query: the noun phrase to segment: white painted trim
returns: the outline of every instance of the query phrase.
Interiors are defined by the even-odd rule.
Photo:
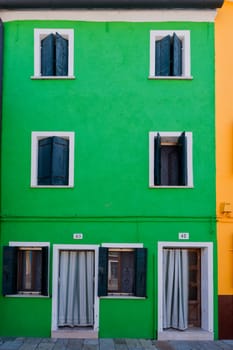
[[[94,296],[94,324],[93,331],[97,332],[99,329],[99,299],[97,294],[98,284],[98,260],[99,258],[98,253],[99,245],[94,245],[62,244],[54,244],[53,247],[53,267],[52,290],[52,296],[53,294],[52,303],[52,332],[58,330],[57,323],[57,319],[58,297],[58,287],[59,265],[59,250],[93,250],[95,254],[95,279],[94,283],[95,287]]]
[[[160,134],[161,138],[170,138],[174,140],[175,140],[180,136],[182,132],[168,132],[152,131],[154,132],[149,132],[149,187],[152,188],[192,188],[193,186],[193,156],[192,147],[193,149],[192,142],[192,132],[186,132],[185,130],[185,134],[187,138],[187,174],[188,180],[187,178],[188,185],[186,186],[155,186],[154,183],[154,139],[158,133]]]
[[[214,318],[213,311],[214,307],[213,296],[213,242],[158,242],[158,335],[161,334],[161,338],[166,339],[166,331],[163,331],[163,306],[162,302],[163,298],[163,248],[201,248],[201,285],[205,284],[205,287],[202,286],[201,294],[202,306],[202,313],[201,317],[202,323],[202,330],[206,331],[210,333],[211,339],[213,339],[213,322]],[[197,338],[199,334],[198,331],[196,334]],[[185,330],[183,335],[185,340]],[[182,339],[182,336],[178,339]]]
[[[143,244],[139,243],[102,243],[101,245],[102,247],[111,248],[120,248],[118,249],[125,248],[143,248]]]
[[[32,132],[31,137],[31,187],[42,188],[66,188],[73,187],[74,185],[74,143],[75,133],[73,132],[62,132],[55,131],[51,132]],[[69,139],[69,174],[68,185],[66,186],[41,186],[37,185],[38,162],[38,141],[41,139],[48,137],[53,137],[51,136],[56,136],[66,138],[64,139]]]
[[[150,63],[149,78],[158,78],[156,79],[162,78],[166,78],[164,77],[159,77],[155,75],[155,61],[156,47],[155,43],[157,40],[161,40],[163,38],[168,35],[172,36],[175,31],[176,34],[182,42],[182,76],[180,77],[175,77],[171,76],[168,78],[172,79],[176,79],[180,78],[185,79],[191,79],[190,66],[190,59],[191,55],[190,50],[190,31],[188,30],[151,30],[150,33]]]
[[[34,77],[31,77],[35,79],[37,78],[41,78],[41,40],[51,33],[55,34],[57,32],[66,39],[67,39],[69,43],[68,48],[68,77],[73,78],[74,78],[74,30],[72,29],[61,29],[57,28],[55,29],[51,28],[47,29],[35,28],[34,31]],[[50,77],[53,79],[54,77],[55,76]],[[45,78],[49,79],[49,76]],[[65,78],[64,76],[63,79]]]
[[[151,9],[147,10],[87,10],[76,9],[72,10],[49,10],[43,11],[35,10],[29,11],[0,10],[0,16],[3,22],[18,20],[60,20],[81,21],[112,22],[166,22],[170,21],[175,22],[214,22],[217,12],[216,10],[207,9],[203,10],[179,10],[173,9],[155,10]]]
[[[48,246],[49,248],[50,244],[49,242],[17,242],[11,241],[13,242],[9,242],[9,246],[16,247],[44,247]]]

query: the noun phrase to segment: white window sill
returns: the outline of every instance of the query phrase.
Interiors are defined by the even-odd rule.
[[[42,186],[36,185],[31,185],[31,188],[67,188],[65,189],[70,188],[74,188],[74,186],[72,185],[62,186],[64,185],[58,186],[60,185],[47,185],[49,186],[41,185]]]
[[[74,80],[75,78],[75,76],[31,76],[31,79],[34,80]]]
[[[160,188],[158,189],[162,188],[163,190],[163,188],[168,189],[172,189],[170,188],[174,189],[178,189],[182,188],[183,189],[190,188],[188,189],[192,188],[191,189],[195,187],[190,185],[189,185],[187,186],[149,186],[149,188],[158,188],[156,189]]]
[[[9,295],[5,295],[5,297],[14,298],[45,298],[47,299],[51,297],[49,296],[42,295],[38,294],[13,294]]]
[[[153,80],[191,80],[194,78],[191,76],[149,76],[148,79]]]

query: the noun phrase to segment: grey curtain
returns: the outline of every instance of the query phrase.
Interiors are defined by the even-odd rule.
[[[163,252],[163,318],[163,328],[176,328],[174,329],[184,330],[188,328],[188,251],[184,249],[164,249]]]
[[[72,327],[77,326],[92,326],[94,323],[94,251],[61,251],[60,254],[59,279],[58,313],[58,326],[68,326]]]

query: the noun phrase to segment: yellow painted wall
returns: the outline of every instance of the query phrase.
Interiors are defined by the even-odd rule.
[[[229,295],[233,294],[233,0],[229,1],[225,1],[223,6],[218,12],[215,23],[216,27],[215,37],[216,43],[216,153],[216,158],[217,202],[217,212],[218,222],[217,226],[218,244],[218,259],[219,295]],[[223,213],[222,208],[224,202],[229,203],[225,208],[231,210],[231,213]]]

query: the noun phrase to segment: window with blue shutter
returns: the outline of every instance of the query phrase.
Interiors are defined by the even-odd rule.
[[[47,185],[58,186],[68,186],[69,170],[69,139],[65,139],[57,136],[52,136],[38,141],[38,185],[49,186]]]
[[[163,38],[159,40],[156,40],[155,45],[155,76],[182,76],[182,40],[174,32],[173,35],[168,35]]]
[[[41,76],[68,76],[68,51],[69,41],[58,33],[54,34],[52,33],[41,40]]]
[[[99,251],[99,268],[98,291],[98,296],[115,295],[120,295],[144,297],[146,296],[146,285],[147,263],[147,249],[143,248],[121,249],[103,248],[101,247]]]
[[[161,137],[160,133],[156,133],[154,137],[154,146],[153,155],[154,157],[153,162],[154,186],[188,186],[188,170],[187,147],[187,138],[185,132],[182,132],[179,137],[171,137],[167,136]]]
[[[3,295],[22,294],[33,294],[48,295],[48,247],[21,247],[3,246],[3,276],[2,291]]]

